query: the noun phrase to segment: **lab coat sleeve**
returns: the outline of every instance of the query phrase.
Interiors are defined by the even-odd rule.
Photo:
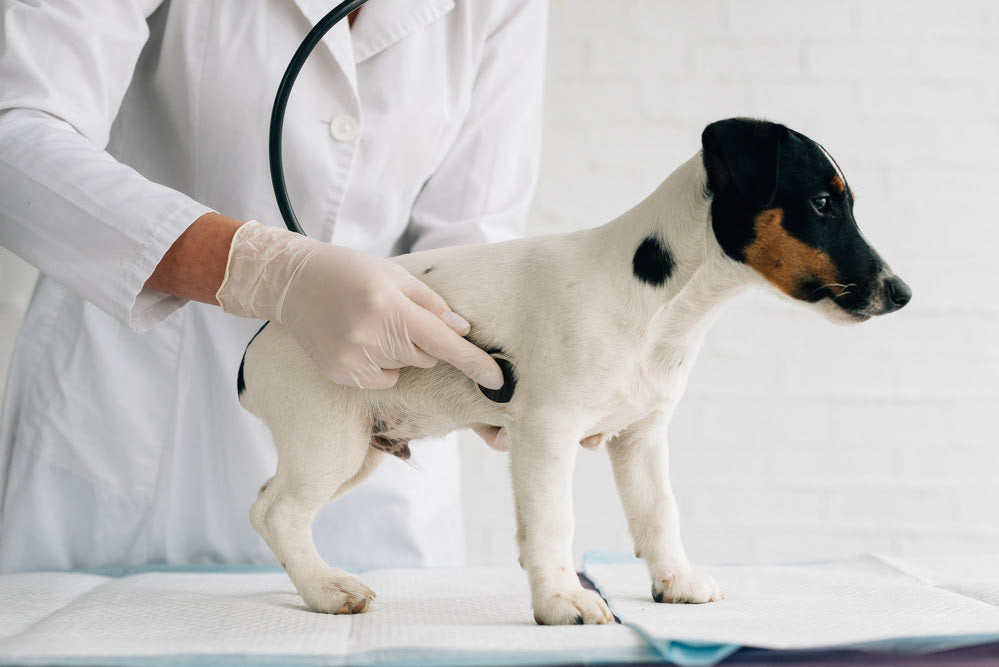
[[[149,32],[146,19],[163,0],[116,0],[107,3],[88,0],[44,0],[4,3],[0,41],[0,243],[137,332],[149,328],[185,302],[181,299],[142,288],[169,246],[191,223],[210,209],[175,191],[151,182],[104,151],[112,125]]]
[[[409,232],[414,251],[446,246],[508,240],[522,235],[536,182],[539,164],[548,3],[543,0],[519,0],[506,3],[484,3],[478,7],[503,8],[492,19],[491,29],[485,42],[467,116],[451,148],[440,166],[426,183],[414,205]]]

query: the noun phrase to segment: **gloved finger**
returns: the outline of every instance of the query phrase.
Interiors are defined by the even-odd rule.
[[[428,369],[434,367],[440,360],[414,346],[404,355],[400,355],[401,359],[386,359],[379,363],[382,369],[398,369],[410,366]]]
[[[495,361],[484,351],[460,336],[427,311],[414,304],[409,315],[409,330],[412,342],[428,354],[453,365],[478,384],[491,389],[500,389],[504,383],[502,371]]]
[[[467,335],[470,330],[470,323],[452,310],[443,298],[423,282],[415,277],[404,286],[403,291],[413,302],[435,315],[461,336]]]
[[[407,317],[411,303],[403,302],[403,307],[392,312],[384,323],[382,333],[361,348],[370,368],[397,369],[409,366],[424,368],[431,368],[439,361],[415,345],[410,338]]]

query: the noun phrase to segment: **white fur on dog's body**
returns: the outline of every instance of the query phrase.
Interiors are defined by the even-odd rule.
[[[468,427],[501,427],[492,436],[509,446],[521,563],[529,575],[536,618],[542,623],[609,622],[612,616],[598,595],[579,587],[571,552],[573,525],[570,479],[578,446],[589,436],[588,447],[605,438],[637,553],[646,560],[655,592],[667,600],[701,602],[721,597],[712,577],[690,569],[679,538],[677,512],[668,481],[666,426],[681,395],[705,334],[724,302],[742,287],[766,283],[756,272],[724,254],[711,229],[705,170],[699,153],[679,168],[645,201],[607,225],[582,232],[481,246],[442,249],[400,257],[395,260],[438,292],[454,310],[473,323],[472,339],[485,348],[498,347],[512,360],[518,382],[510,403],[494,403],[483,396],[473,382],[447,363],[428,369],[404,368],[394,389],[370,391],[333,384],[320,374],[286,331],[272,323],[250,345],[245,356],[243,405],[270,425],[280,455],[277,473],[262,491],[250,514],[254,525],[269,544],[311,608],[331,612],[361,611],[374,594],[341,571],[328,568],[315,551],[309,528],[319,507],[369,475],[384,454],[370,445],[375,421],[385,426],[380,436],[403,442]],[[660,287],[637,279],[632,264],[636,248],[650,235],[666,246],[675,262],[670,278]]]

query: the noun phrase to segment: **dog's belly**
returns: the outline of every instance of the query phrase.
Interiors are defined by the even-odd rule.
[[[673,381],[654,389],[648,386],[634,385],[622,388],[594,403],[588,413],[590,421],[584,422],[585,426],[580,444],[587,448],[596,448],[611,440],[620,433],[646,421],[653,416],[671,415],[683,392],[686,379],[678,374]]]
[[[650,409],[644,412],[633,412],[605,417],[585,430],[585,434],[579,443],[584,447],[591,449],[598,448],[634,424],[640,422],[655,410]]]
[[[441,363],[431,369],[406,368],[402,370],[398,384],[394,389],[368,393],[371,422],[371,446],[406,460],[410,457],[409,441],[443,436],[456,430],[484,424],[499,425],[507,423],[509,405],[490,401],[483,396],[478,387],[452,366]]]
[[[372,422],[371,447],[380,450],[404,460],[411,458],[410,441],[419,439],[442,436],[461,427],[450,420],[439,416],[420,418],[402,411],[382,411],[376,413]]]

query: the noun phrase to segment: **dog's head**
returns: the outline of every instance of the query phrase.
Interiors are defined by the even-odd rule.
[[[829,154],[816,142],[780,124],[748,119],[729,119],[710,124],[702,134],[703,157],[711,198],[712,230],[726,255],[749,266],[784,294],[812,305],[833,321],[857,322],[902,308],[911,298],[911,289],[893,272],[861,234],[853,215],[854,196],[839,168]]]

